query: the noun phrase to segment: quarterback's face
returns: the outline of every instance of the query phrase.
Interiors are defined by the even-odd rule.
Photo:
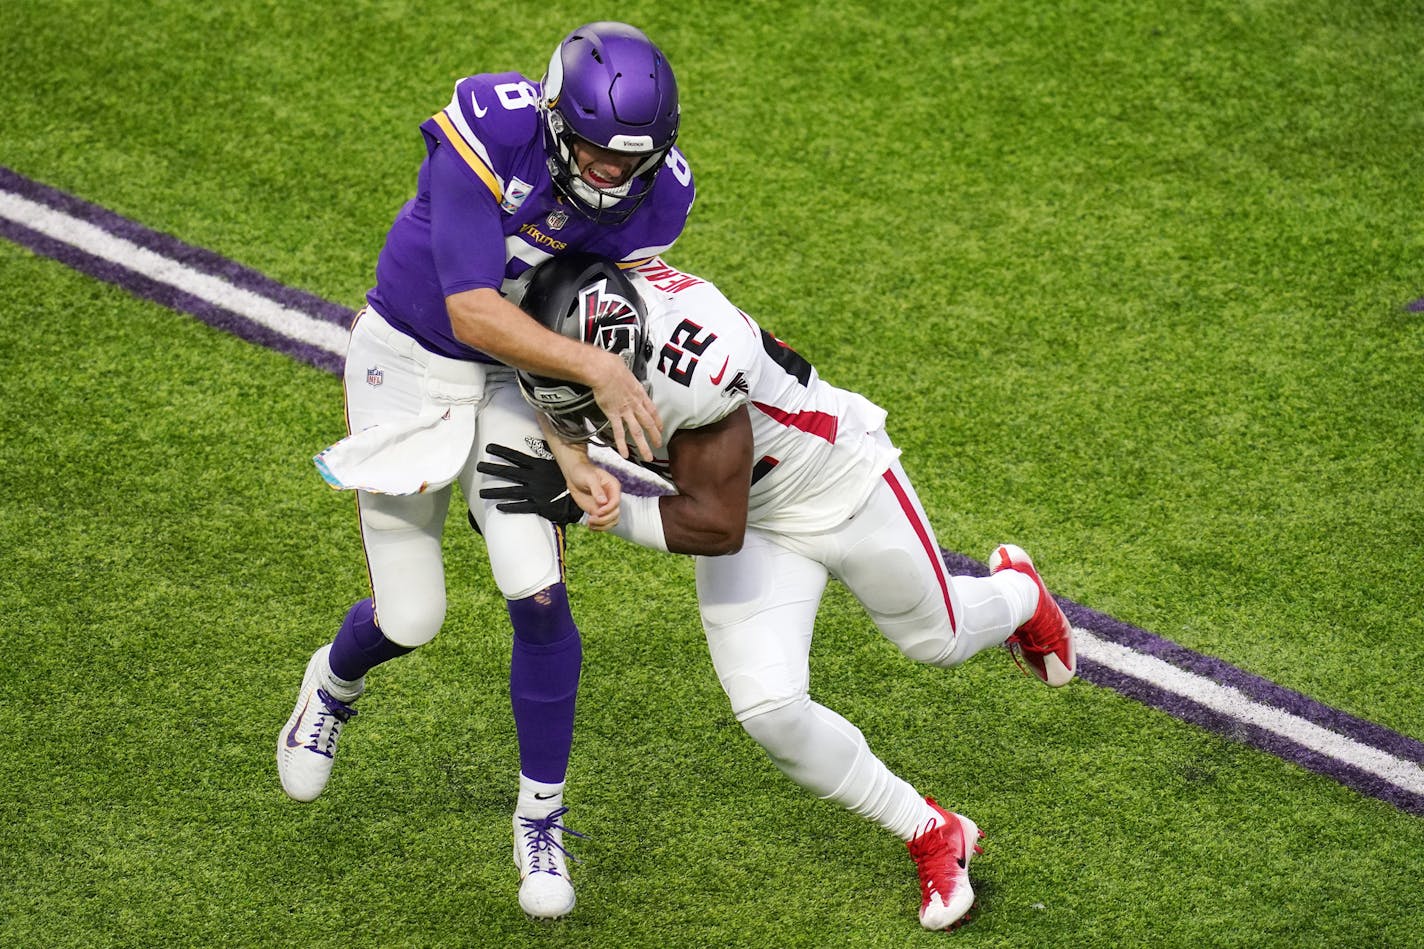
[[[572,154],[580,176],[585,182],[597,189],[606,190],[624,185],[644,156],[613,151],[578,138],[572,145]]]

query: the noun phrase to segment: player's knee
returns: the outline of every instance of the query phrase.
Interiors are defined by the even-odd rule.
[[[774,762],[783,767],[798,760],[810,743],[810,738],[814,723],[811,702],[807,694],[775,703],[764,703],[737,717],[749,735],[763,747]]]
[[[563,577],[558,540],[548,522],[528,515],[525,520],[535,522],[535,526],[524,525],[527,530],[521,535],[513,533],[513,514],[487,518],[485,525],[486,543],[495,584],[507,601],[516,602],[534,598],[555,585],[562,585]]]
[[[867,609],[875,613],[900,614],[912,610],[926,595],[926,578],[921,555],[898,549],[886,549],[871,557],[852,558],[842,578],[846,585]]]
[[[565,584],[555,583],[527,597],[508,600],[508,610],[516,639],[528,645],[552,645],[579,635],[569,607]]]
[[[899,632],[891,637],[902,654],[911,660],[941,668],[948,668],[959,664],[965,658],[961,650],[957,649],[958,640],[950,629],[937,626],[933,628],[920,628],[909,634]]]
[[[377,604],[377,619],[381,630],[386,638],[400,646],[413,649],[426,644],[433,640],[443,624],[446,612],[446,601],[443,595],[438,596],[382,598]]]

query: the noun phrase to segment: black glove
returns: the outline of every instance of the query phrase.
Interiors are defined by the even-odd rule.
[[[488,452],[511,463],[506,465],[482,461],[477,464],[477,472],[498,477],[514,483],[509,487],[484,487],[479,492],[481,499],[502,501],[497,506],[498,510],[509,513],[534,513],[560,526],[580,521],[584,514],[568,491],[563,474],[555,460],[542,458],[494,443],[487,446]]]

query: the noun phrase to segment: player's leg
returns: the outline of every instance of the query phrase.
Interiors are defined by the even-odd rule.
[[[803,788],[877,822],[907,839],[925,813],[918,795],[887,771],[871,752],[860,730],[842,717],[809,697],[809,656],[815,618],[828,576],[820,562],[787,549],[756,529],[747,532],[741,552],[730,556],[696,558],[696,569],[699,604],[712,662],[737,719],[783,772]]]
[[[506,602],[514,634],[510,674],[510,692],[520,756],[519,793],[514,817],[515,861],[521,873],[520,904],[529,915],[551,918],[568,914],[576,902],[564,850],[563,795],[571,747],[582,654],[580,634],[572,618],[564,582],[563,531],[541,517],[498,511],[496,502],[479,499],[480,476],[472,465],[461,475],[461,485],[487,545],[492,571]],[[479,415],[477,445],[499,444],[525,451],[545,450],[536,420],[517,390],[512,373],[493,373],[486,384],[486,400]]]
[[[698,557],[696,564],[699,602],[713,664],[737,718],[780,770],[802,787],[880,825],[905,840],[916,862],[922,885],[921,923],[931,929],[949,928],[963,919],[974,899],[966,871],[980,835],[973,822],[942,809],[888,769],[872,751],[858,727],[809,697],[809,654],[815,617],[828,575],[816,556],[815,538],[801,538],[800,551],[789,550],[784,539],[749,530],[740,553],[722,557]]]
[[[449,488],[419,496],[397,497],[358,493],[359,520],[373,594],[350,607],[333,641],[319,648],[310,658],[293,712],[278,737],[277,756],[280,780],[287,794],[297,800],[310,801],[321,793],[329,779],[343,725],[355,712],[351,705],[364,689],[364,674],[377,664],[404,654],[435,637],[444,619],[445,595],[440,539],[450,493]],[[353,431],[418,412],[422,405],[423,364],[417,347],[392,347],[390,331],[372,332],[379,320],[362,317],[353,328],[346,369],[347,413]],[[376,375],[367,372],[372,366],[381,369]]]
[[[1005,643],[1018,627],[1033,617],[1038,601],[1038,587],[1028,578],[1012,571],[981,578],[950,575],[932,527],[902,466],[897,461],[886,473],[860,512],[832,535],[826,556],[829,568],[860,601],[881,631],[909,658],[943,667],[955,665],[987,648]]]

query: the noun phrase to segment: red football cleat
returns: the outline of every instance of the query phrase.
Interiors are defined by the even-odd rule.
[[[944,810],[930,797],[926,801],[941,817],[943,822],[928,832],[919,833],[906,844],[917,865],[922,897],[919,918],[923,927],[930,930],[952,929],[968,920],[967,914],[974,903],[974,895],[968,876],[968,868],[971,856],[984,852],[977,842],[984,834],[971,819]]]
[[[1005,569],[1015,570],[1031,578],[1039,588],[1039,602],[1034,615],[1009,637],[1006,643],[1021,668],[1026,667],[1050,686],[1059,687],[1071,681],[1076,673],[1076,652],[1071,624],[1048,591],[1027,554],[1016,545],[1006,544],[997,548],[988,562],[993,574]]]

